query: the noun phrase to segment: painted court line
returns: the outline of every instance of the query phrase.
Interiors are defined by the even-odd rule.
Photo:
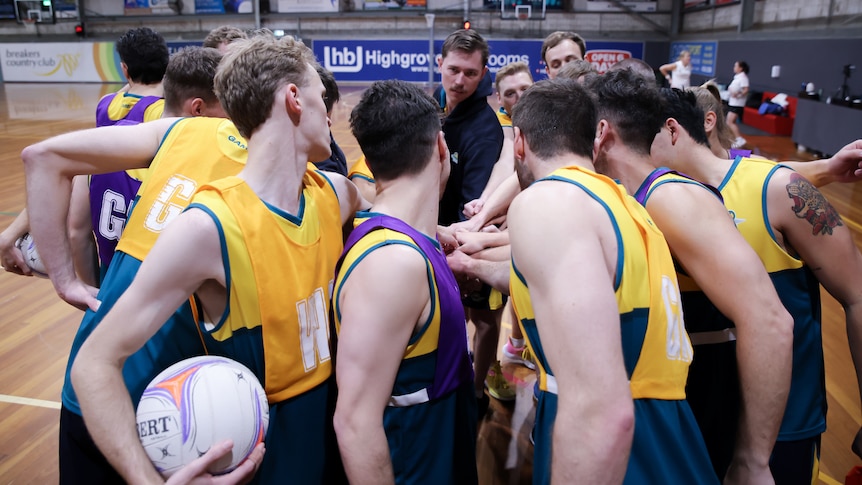
[[[17,212],[12,212],[0,211],[0,215],[5,216],[11,216],[16,217],[20,214]]]
[[[60,409],[62,403],[51,401],[6,395],[0,394],[0,402],[33,406],[54,409]]]

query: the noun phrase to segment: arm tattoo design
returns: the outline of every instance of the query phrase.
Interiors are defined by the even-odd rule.
[[[823,195],[806,179],[797,173],[790,175],[790,182],[786,187],[787,192],[794,204],[792,208],[797,217],[807,220],[813,226],[811,234],[816,235],[820,234],[831,235],[835,227],[843,225],[840,216]]]

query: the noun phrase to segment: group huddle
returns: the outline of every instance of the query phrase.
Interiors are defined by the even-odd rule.
[[[520,62],[500,70],[495,81],[502,108],[496,115],[489,105],[488,43],[473,30],[459,30],[446,37],[440,61],[441,87],[432,96],[416,85],[394,80],[376,81],[363,93],[349,120],[368,170],[354,169],[351,178],[313,165],[340,157],[329,129],[332,97],[314,54],[299,41],[262,34],[225,40],[224,55],[212,48],[187,49],[171,57],[164,79],[164,116],[139,105],[137,123],[110,123],[119,108],[105,102],[106,126],[51,138],[24,149],[30,229],[58,295],[86,311],[69,359],[60,426],[60,483],[139,483],[163,481],[141,445],[134,424],[134,405],[153,376],[177,361],[199,355],[221,355],[242,363],[260,379],[270,404],[269,428],[262,446],[218,483],[477,483],[476,437],[487,403],[484,380],[495,359],[500,316],[507,295],[538,372],[533,483],[815,483],[826,409],[819,307],[820,284],[844,306],[857,376],[862,365],[862,256],[838,214],[814,185],[862,178],[862,142],[853,142],[832,158],[799,165],[729,155],[732,142],[719,100],[706,89],[658,89],[652,68],[637,60],[598,75],[582,62],[586,44],[576,33],[555,32],[541,49],[550,79],[536,82]],[[80,183],[89,196],[93,233],[117,246],[99,249],[101,275],[85,274],[75,233],[69,229]],[[224,442],[170,478],[169,483],[190,483],[231,448]],[[129,205],[106,224],[101,218],[107,193],[124,193]],[[472,353],[468,352],[466,321],[478,325]],[[105,181],[105,172],[133,186],[119,191]],[[129,70],[130,92],[137,89],[141,76]]]

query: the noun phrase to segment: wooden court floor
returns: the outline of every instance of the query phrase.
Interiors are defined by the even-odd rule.
[[[68,352],[82,313],[58,299],[48,279],[22,277],[0,271],[0,485],[57,483],[57,441],[60,395]],[[24,178],[19,154],[24,147],[52,135],[93,126],[94,110],[99,97],[119,86],[87,84],[0,84],[0,229],[5,228],[25,205]],[[843,482],[847,471],[862,462],[851,453],[849,444],[862,422],[858,390],[851,362],[844,326],[844,313],[838,304],[824,291],[823,328],[829,410],[828,431],[823,435],[821,482],[830,485]],[[532,449],[528,438],[533,418],[532,384],[535,378],[526,368],[505,365],[503,372],[516,382],[517,400],[506,403],[494,401],[480,431],[478,453],[481,484],[530,483]],[[823,191],[843,216],[858,245],[862,249],[862,183],[829,186]],[[333,117],[332,132],[350,160],[358,158],[359,150],[349,131],[347,118],[365,85],[344,85],[342,89],[342,102],[337,105]],[[797,154],[789,138],[748,136],[749,144],[765,156],[782,159],[807,159],[805,155]],[[505,316],[503,334],[511,328],[511,319]]]

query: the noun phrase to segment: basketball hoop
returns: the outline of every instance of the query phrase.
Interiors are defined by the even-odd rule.
[[[519,29],[521,31],[525,30],[528,25],[528,21],[531,17],[531,13],[532,7],[529,5],[516,5],[515,8],[515,14]]]

